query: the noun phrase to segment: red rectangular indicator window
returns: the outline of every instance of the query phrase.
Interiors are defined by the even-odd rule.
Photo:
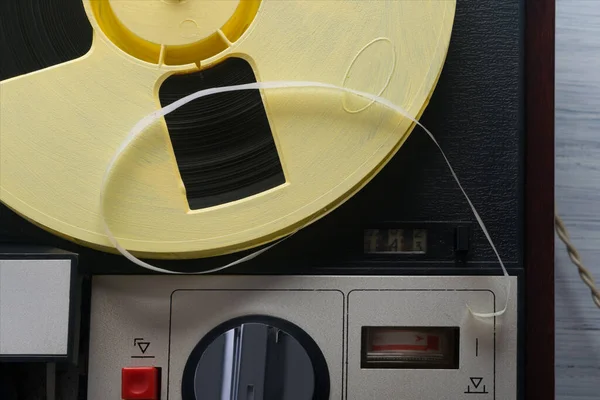
[[[362,368],[385,368],[458,369],[459,341],[459,328],[453,327],[362,327],[362,340],[361,363]]]

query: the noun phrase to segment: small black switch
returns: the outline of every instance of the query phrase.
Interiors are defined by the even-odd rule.
[[[465,253],[469,250],[470,240],[470,231],[469,227],[465,226],[458,226],[455,231],[455,252]]]

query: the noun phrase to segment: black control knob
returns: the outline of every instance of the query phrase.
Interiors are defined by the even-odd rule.
[[[296,325],[278,318],[263,316],[247,316],[228,321],[209,332],[197,345],[187,361],[182,382],[182,400],[324,400],[329,398],[330,385],[328,368],[324,357],[318,346],[308,334]]]

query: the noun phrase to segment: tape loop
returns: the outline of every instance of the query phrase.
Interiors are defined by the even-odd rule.
[[[291,234],[264,248],[243,257],[226,265],[205,271],[195,272],[178,272],[156,267],[137,258],[120,245],[106,222],[105,213],[106,209],[105,194],[113,169],[124,152],[143,131],[157,120],[190,102],[200,98],[216,94],[244,90],[256,90],[298,88],[324,88],[343,92],[361,97],[384,106],[407,118],[423,129],[439,150],[445,161],[454,179],[468,203],[475,218],[494,252],[501,267],[505,279],[506,295],[505,305],[500,311],[489,313],[474,312],[467,304],[468,309],[473,316],[485,319],[503,315],[507,311],[511,290],[511,285],[509,276],[501,257],[481,217],[466,192],[445,153],[432,133],[414,117],[401,107],[382,97],[368,93],[326,83],[305,81],[272,81],[270,82],[260,82],[201,90],[178,100],[163,108],[153,112],[141,120],[133,127],[112,157],[107,167],[103,177],[100,195],[102,221],[109,240],[120,253],[135,264],[146,269],[165,274],[179,274],[196,275],[214,273],[242,263],[257,257],[290,237],[296,232],[311,223],[311,221]]]

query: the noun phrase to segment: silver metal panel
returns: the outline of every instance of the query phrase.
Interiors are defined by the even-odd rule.
[[[176,291],[172,297],[171,352],[169,368],[169,399],[180,399],[181,381],[186,361],[190,353],[203,336],[216,326],[231,319],[242,316],[259,314],[282,318],[299,326],[311,336],[323,353],[327,361],[332,384],[331,399],[342,399],[343,345],[344,330],[343,326],[344,310],[344,296],[342,292],[334,290],[316,291],[271,291],[253,290],[247,291],[207,290],[196,290],[192,291]]]
[[[348,353],[348,400],[361,400],[374,398],[399,399],[456,399],[467,398],[468,392],[477,392],[477,399],[488,400],[494,399],[494,324],[471,319],[466,304],[476,305],[481,312],[494,312],[494,294],[488,291],[442,291],[431,290],[421,291],[353,291],[349,294]],[[379,326],[460,327],[459,369],[428,370],[392,369],[360,369],[361,326]],[[515,399],[515,393],[505,393],[500,399],[507,400]],[[471,383],[470,378],[474,378],[477,388]]]
[[[421,399],[497,399],[507,400],[516,399],[516,337],[517,331],[516,278],[512,278],[512,294],[506,315],[481,322],[468,313],[467,304],[477,311],[486,312],[501,308],[504,303],[504,279],[499,277],[455,277],[275,276],[271,277],[257,276],[104,276],[93,278],[88,400],[119,398],[121,367],[136,365],[162,367],[162,395],[164,399],[179,400],[183,367],[192,349],[206,332],[228,319],[249,314],[265,314],[277,316],[293,322],[309,333],[321,348],[327,360],[331,375],[331,399],[365,400],[387,398],[412,400]],[[459,370],[361,370],[360,365],[360,328],[364,325],[394,325],[459,326],[461,341]],[[477,389],[482,390],[485,383],[487,394],[466,394],[469,384],[472,391],[477,391],[470,378],[483,378]],[[478,339],[478,355],[474,355],[474,339]]]
[[[71,288],[71,260],[0,260],[0,356],[66,356],[68,351],[70,294]]]

